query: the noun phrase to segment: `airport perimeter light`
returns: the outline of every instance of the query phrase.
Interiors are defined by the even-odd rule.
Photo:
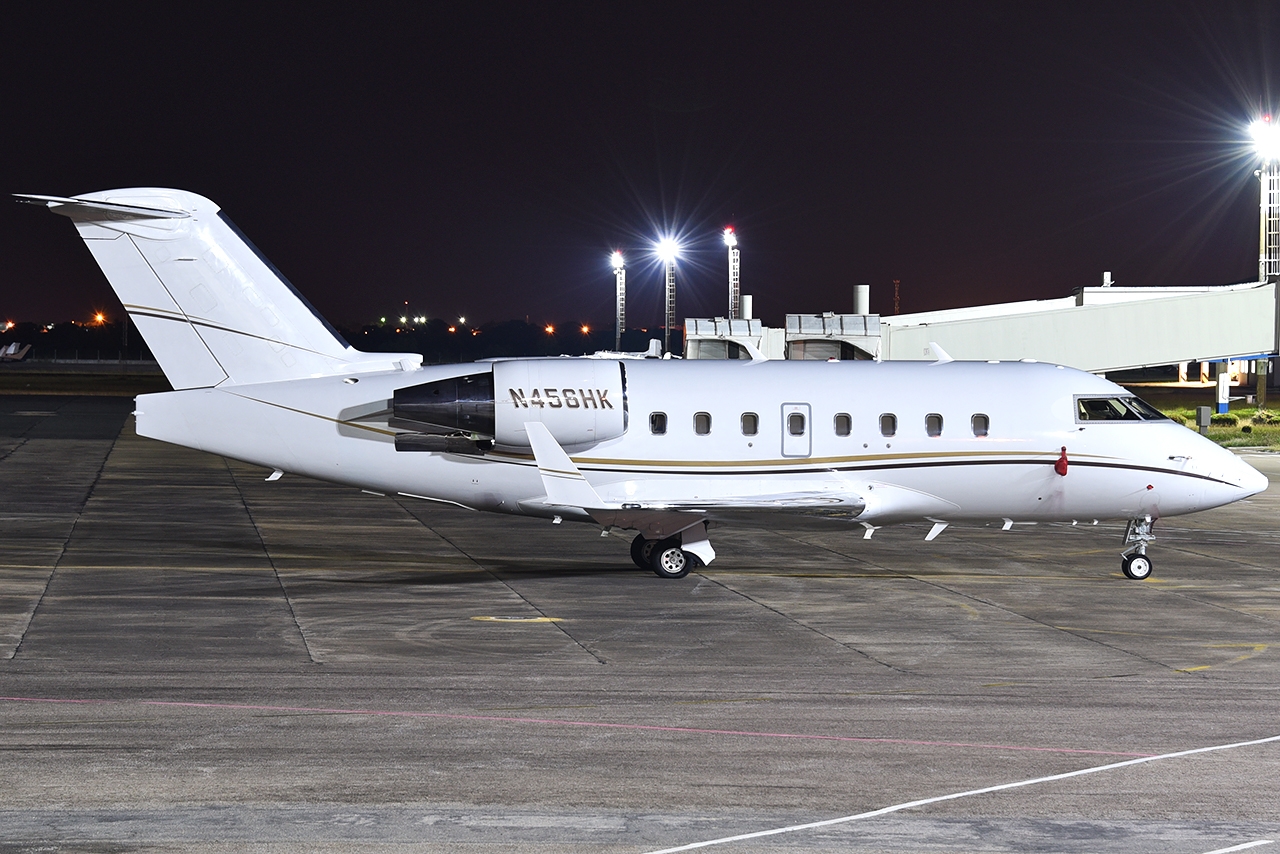
[[[1249,129],[1257,152],[1263,160],[1263,168],[1257,172],[1260,182],[1260,236],[1259,281],[1266,282],[1272,277],[1280,275],[1280,123],[1273,123],[1271,115],[1267,115],[1253,122]]]
[[[665,308],[664,331],[664,353],[670,353],[670,347],[671,329],[674,324],[675,306],[675,261],[679,257],[680,247],[678,243],[673,237],[668,236],[659,240],[655,247],[655,251],[665,268]]]
[[[724,243],[728,248],[729,284],[728,318],[731,320],[741,318],[740,293],[740,252],[736,235],[733,227],[729,226],[724,229],[723,235]]]
[[[623,256],[620,251],[613,251],[610,260],[615,274],[616,296],[616,322],[615,351],[621,352],[621,339],[625,326],[625,265]]]

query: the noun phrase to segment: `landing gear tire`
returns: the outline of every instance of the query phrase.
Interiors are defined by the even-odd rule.
[[[631,558],[638,568],[645,570],[653,569],[652,559],[652,553],[658,541],[645,538],[642,534],[638,534],[633,540],[630,547]]]
[[[655,574],[662,578],[677,579],[686,576],[693,567],[700,564],[698,558],[691,553],[683,551],[677,539],[667,539],[656,543],[651,555],[651,567]]]
[[[1149,558],[1143,554],[1134,554],[1122,558],[1122,570],[1125,576],[1134,580],[1143,580],[1149,577],[1152,571],[1152,564]]]

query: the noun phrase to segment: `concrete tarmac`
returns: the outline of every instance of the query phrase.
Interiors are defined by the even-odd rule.
[[[656,852],[726,839],[695,850],[734,852],[1202,852],[1280,848],[1280,587],[1276,488],[1232,507],[1158,523],[1152,580],[1131,582],[1119,574],[1120,525],[955,529],[926,544],[927,525],[882,529],[868,542],[856,531],[715,530],[716,563],[675,582],[633,568],[624,542],[583,526],[482,515],[290,477],[267,484],[266,470],[135,437],[128,398],[0,396],[0,803],[0,851]],[[1280,478],[1280,456],[1249,459]]]

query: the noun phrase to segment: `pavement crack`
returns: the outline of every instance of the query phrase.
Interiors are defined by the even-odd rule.
[[[1099,646],[1142,661],[1162,669],[1178,672],[1185,672],[1171,665],[1118,646],[1106,643],[999,604],[993,601],[961,591],[924,576],[888,567],[880,567],[885,571],[967,600],[988,606],[1016,618],[1025,620],[1053,631],[1069,635],[1085,642]],[[791,538],[810,547],[824,550],[843,558],[851,558],[839,551],[824,545],[809,543],[797,538]],[[994,550],[1003,551],[998,545]]]
[[[83,515],[84,510],[96,489],[120,435],[118,435],[104,455],[92,481],[75,510],[75,517],[61,545],[57,556],[39,596],[20,633],[18,641],[6,657],[11,660],[16,659],[21,652],[28,633],[43,605],[55,575],[65,556],[68,548]]]
[[[723,589],[748,601],[755,605],[768,611],[801,628],[853,652],[874,663],[899,673],[910,675],[911,672],[879,659],[867,652],[851,644],[842,641],[818,629],[759,600],[744,592],[729,586],[718,579],[699,573],[703,579],[719,586]]]
[[[23,437],[12,447],[0,452],[0,460],[3,460],[11,455],[16,451],[22,448],[28,442],[27,438]]]
[[[267,545],[262,531],[247,501],[234,472],[224,456],[223,462],[245,512],[253,527],[264,554],[272,569],[274,576],[281,591],[288,612],[311,662],[317,664],[324,663],[317,658],[299,621],[290,596],[274,559]]]
[[[503,577],[477,560],[459,545],[441,531],[426,524],[397,501],[407,515],[450,546],[477,568],[501,584],[540,616],[549,619],[550,615],[515,588]],[[575,637],[568,631],[561,621],[549,621],[553,626],[578,647],[600,664],[608,664],[604,658]]]

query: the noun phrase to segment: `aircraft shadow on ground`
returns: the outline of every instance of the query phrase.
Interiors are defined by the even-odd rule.
[[[496,580],[524,580],[646,575],[630,564],[619,564],[608,566],[585,562],[577,565],[534,566],[521,562],[512,562],[465,570],[425,570],[390,573],[377,572],[367,573],[344,573],[322,579],[312,576],[303,581],[288,582],[290,594],[298,594],[303,588],[335,585],[400,587],[425,586],[455,586],[492,583]]]

